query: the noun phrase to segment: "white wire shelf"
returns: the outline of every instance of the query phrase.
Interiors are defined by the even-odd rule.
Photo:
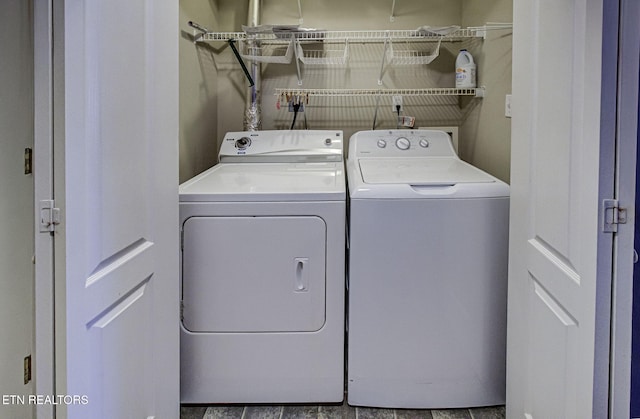
[[[412,89],[310,89],[288,88],[276,88],[274,95],[282,97],[293,97],[298,96],[306,98],[314,96],[319,97],[344,97],[367,96],[394,96],[398,95],[403,96],[463,96],[484,97],[485,91],[484,87],[476,88],[434,88]]]
[[[331,41],[342,42],[346,40],[360,42],[382,42],[386,40],[423,41],[459,41],[469,38],[484,37],[489,26],[469,28],[461,28],[446,35],[440,35],[419,30],[372,30],[350,31],[316,31],[288,33],[264,33],[248,34],[244,32],[206,32],[198,31],[194,32],[195,40],[208,42],[215,41],[220,41],[252,39],[256,40],[287,43],[293,38],[303,41]]]

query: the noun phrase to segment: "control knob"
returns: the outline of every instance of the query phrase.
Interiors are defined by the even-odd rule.
[[[422,139],[419,141],[419,145],[424,148],[425,148],[429,147],[429,143],[426,139]]]
[[[380,148],[385,148],[387,144],[385,140],[380,139],[380,140],[377,141],[377,146]]]
[[[247,148],[251,143],[251,139],[247,137],[243,137],[235,141],[235,147],[242,150]]]
[[[398,149],[402,150],[406,150],[410,148],[410,140],[405,137],[398,137],[400,138],[396,139],[396,145]]]

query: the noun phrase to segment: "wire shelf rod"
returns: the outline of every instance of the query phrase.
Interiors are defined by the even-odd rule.
[[[267,33],[247,34],[244,32],[209,32],[202,34],[198,39],[202,41],[227,41],[231,39],[241,40],[246,39],[281,42],[285,43],[290,41],[293,37],[301,41],[318,41],[345,40],[365,42],[369,41],[374,42],[382,42],[386,40],[427,41],[458,41],[467,38],[473,38],[482,37],[486,27],[479,27],[477,28],[461,28],[447,35],[441,35],[429,33],[418,30],[369,30],[347,31],[321,31],[299,32],[292,34],[288,37],[282,34]]]

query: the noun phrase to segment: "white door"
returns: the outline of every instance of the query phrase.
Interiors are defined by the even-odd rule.
[[[611,272],[598,273],[600,268],[611,266],[612,238],[601,233],[600,205],[606,191],[612,190],[613,167],[606,158],[613,155],[613,145],[600,142],[601,82],[603,0],[514,0],[512,159],[511,179],[512,183],[508,320],[507,413],[508,418],[606,418],[607,371],[600,368],[602,360],[608,361],[608,325],[600,330],[601,308],[605,308]]]
[[[33,174],[25,174],[24,161],[25,148],[33,148],[33,69],[32,6],[30,1],[16,0],[4,1],[0,2],[0,96],[0,330],[2,334],[0,340],[0,393],[2,400],[0,407],[0,417],[21,419],[31,417],[33,408],[28,403],[26,397],[33,392],[33,382],[24,378],[23,359],[32,355],[33,329],[33,264],[32,259],[34,250],[33,229]]]
[[[178,2],[171,0],[66,0],[53,2],[54,66],[54,177],[55,201],[61,212],[55,243],[56,343],[56,394],[67,396],[57,407],[57,417],[79,418],[175,418],[179,417],[178,178],[178,84]]]

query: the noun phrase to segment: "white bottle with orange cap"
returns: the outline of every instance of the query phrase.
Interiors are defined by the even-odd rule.
[[[476,88],[476,65],[471,54],[465,49],[461,49],[456,59],[456,88]]]

